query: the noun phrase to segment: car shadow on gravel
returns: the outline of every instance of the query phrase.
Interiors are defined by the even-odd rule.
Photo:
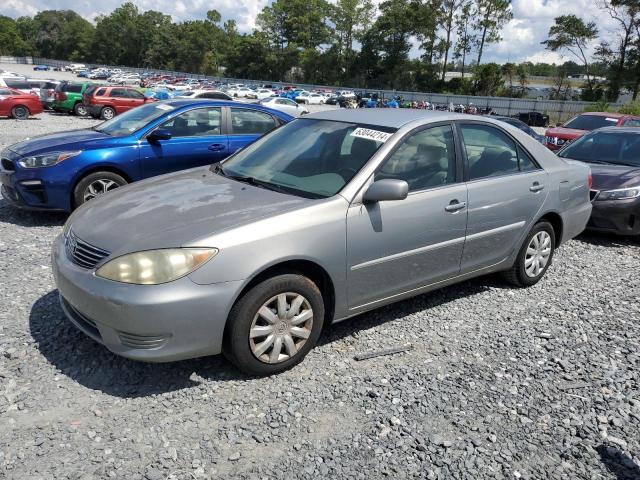
[[[585,231],[574,239],[574,240],[593,245],[607,247],[617,247],[640,246],[640,236],[624,236],[608,233],[589,231]]]
[[[44,212],[24,210],[19,209],[12,206],[4,199],[0,196],[0,223],[9,223],[20,226],[29,227],[44,226],[48,227],[57,226],[62,226],[68,217],[68,214],[60,212]]]
[[[616,447],[608,446],[603,444],[595,448],[607,469],[614,475],[617,480],[640,480],[640,466],[628,455]]]
[[[215,356],[177,362],[160,364],[147,363],[130,360],[116,355],[92,340],[73,326],[65,317],[58,300],[58,292],[55,290],[38,299],[31,308],[29,319],[29,328],[39,350],[49,363],[67,377],[88,388],[101,391],[110,395],[126,398],[142,397],[194,387],[200,384],[199,378],[217,381],[232,380],[247,380],[221,356]]]

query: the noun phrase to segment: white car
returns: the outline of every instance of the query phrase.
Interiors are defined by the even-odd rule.
[[[246,87],[239,87],[235,88],[232,88],[227,90],[227,92],[230,96],[235,97],[247,97],[247,95],[253,93],[253,90],[250,89]]]
[[[200,98],[220,100],[226,100],[230,101],[234,99],[226,93],[218,90],[213,90],[195,89],[197,90],[185,91],[181,92],[176,98],[187,98],[191,99]]]
[[[343,90],[341,91],[337,91],[335,92],[335,96],[341,96],[345,98],[356,98],[355,92],[347,90]]]
[[[251,98],[261,100],[275,95],[273,91],[273,90],[262,88],[260,88],[248,94],[247,93],[247,98]]]
[[[297,96],[295,100],[299,103],[320,105],[325,103],[325,98],[322,94],[314,92],[303,91]]]
[[[71,64],[64,67],[64,71],[78,72],[86,69],[86,66],[83,64]]]
[[[278,110],[293,116],[298,116],[309,113],[309,110],[304,106],[294,101],[287,98],[279,97],[269,97],[259,101],[259,104],[273,109]]]

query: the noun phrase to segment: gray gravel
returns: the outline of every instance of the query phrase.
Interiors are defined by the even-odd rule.
[[[586,234],[559,249],[547,278],[531,289],[513,290],[495,276],[481,278],[371,312],[326,329],[319,345],[298,368],[275,377],[260,379],[245,378],[219,357],[161,365],[143,364],[116,357],[70,326],[59,308],[49,262],[50,245],[66,217],[15,211],[0,199],[0,455],[0,479],[231,479],[379,478],[474,479],[494,478],[553,479],[640,479],[640,279],[640,240]],[[43,115],[42,119],[26,122],[0,121],[0,145],[34,134],[45,123],[58,130],[88,124],[89,120]],[[415,349],[403,354],[358,362],[353,360],[354,354],[412,343]]]

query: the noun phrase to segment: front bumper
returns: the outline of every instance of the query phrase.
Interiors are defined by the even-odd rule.
[[[626,200],[594,201],[592,213],[586,229],[597,231],[607,232],[622,235],[640,235],[640,198]]]
[[[52,173],[52,168],[40,169],[25,169],[17,166],[18,156],[8,160],[14,165],[12,170],[0,169],[0,192],[5,200],[15,207],[29,210],[66,211],[70,210],[70,201],[68,193],[60,182],[49,182],[48,176]]]
[[[100,278],[94,275],[94,271],[78,267],[70,261],[65,250],[63,237],[59,236],[54,242],[52,254],[53,270],[63,309],[69,320],[79,329],[114,353],[131,359],[154,362],[165,362],[221,353],[224,329],[229,312],[244,282],[238,281],[207,285],[197,285],[187,277],[165,284],[150,286],[125,284]]]

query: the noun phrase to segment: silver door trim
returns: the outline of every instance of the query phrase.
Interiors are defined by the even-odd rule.
[[[515,223],[506,225],[492,229],[484,231],[469,235],[467,235],[466,240],[472,240],[488,236],[506,231],[518,229],[523,227],[526,223],[526,221],[522,221]]]
[[[411,250],[401,252],[365,262],[353,266],[349,269],[352,271],[376,265],[388,262],[394,260],[414,255],[449,246],[457,244],[464,243],[466,237],[457,238]]]

